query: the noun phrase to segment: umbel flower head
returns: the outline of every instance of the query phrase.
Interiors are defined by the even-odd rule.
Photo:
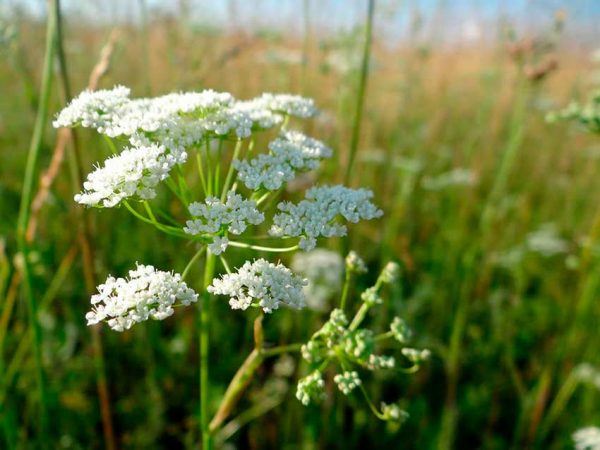
[[[245,310],[252,305],[260,307],[268,314],[282,305],[297,309],[305,308],[305,300],[303,288],[306,284],[306,280],[294,274],[286,267],[281,264],[272,264],[263,259],[252,262],[247,261],[237,272],[223,275],[220,279],[216,277],[208,288],[209,292],[216,295],[225,295],[230,297],[229,303],[232,308]]]
[[[594,426],[590,426],[577,430],[572,436],[574,441],[576,450],[600,450],[600,428]]]
[[[297,171],[304,171],[317,169],[320,159],[331,157],[332,151],[321,142],[296,131],[285,131],[277,138],[269,143],[270,154],[261,154],[249,161],[234,161],[234,165],[238,172],[238,177],[250,190],[256,190],[262,187],[268,190],[276,190],[282,187],[283,183],[290,181],[294,178]]]
[[[311,374],[298,382],[297,397],[304,405],[322,398],[322,390],[317,389],[323,373],[330,365],[337,365],[342,370],[334,376],[333,380],[343,394],[348,395],[363,384],[357,369],[365,369],[371,371],[386,370],[399,370],[409,374],[419,369],[420,364],[430,356],[430,351],[404,347],[401,353],[411,366],[397,368],[395,357],[375,353],[378,343],[388,339],[395,339],[404,345],[409,337],[408,326],[399,318],[394,318],[390,326],[390,330],[377,335],[370,329],[360,327],[369,310],[383,302],[379,292],[383,285],[395,282],[399,273],[399,266],[394,263],[386,265],[380,274],[375,285],[365,290],[361,296],[362,304],[350,321],[342,309],[333,309],[329,319],[301,348],[302,357],[308,362],[312,369]],[[401,421],[408,415],[396,405],[383,404],[379,412],[368,399],[367,391],[361,389],[376,416],[382,420]],[[357,273],[358,261],[363,261],[353,252],[347,260],[347,271]]]
[[[113,207],[123,200],[131,197],[145,200],[154,198],[156,194],[154,189],[156,185],[168,177],[171,169],[175,164],[184,162],[186,154],[181,154],[179,159],[166,152],[164,147],[153,144],[147,147],[133,147],[125,150],[120,154],[106,160],[103,167],[98,168],[88,176],[82,193],[75,195],[75,201],[88,206],[107,207]]]
[[[117,331],[123,331],[129,329],[132,325],[150,319],[162,320],[174,314],[173,306],[177,302],[185,306],[197,301],[198,295],[183,282],[179,274],[156,270],[152,265],[137,265],[135,270],[129,270],[129,278],[116,278],[109,276],[105,282],[98,287],[98,293],[91,297],[92,310],[85,315],[89,326],[105,320],[111,328]]]
[[[372,192],[366,189],[351,189],[341,185],[314,187],[306,191],[306,199],[296,204],[285,202],[279,203],[278,208],[281,212],[274,216],[270,234],[274,236],[283,236],[300,237],[299,247],[307,251],[313,249],[316,245],[316,238],[321,236],[325,237],[344,236],[347,232],[347,227],[339,222],[341,218],[353,223],[363,220],[368,220],[380,217],[384,214],[370,200],[373,196]]]
[[[264,214],[257,209],[254,201],[248,200],[244,200],[241,195],[235,193],[232,191],[228,192],[226,202],[222,202],[218,199],[214,197],[209,197],[205,199],[204,203],[194,202],[189,205],[189,212],[195,218],[186,222],[185,232],[192,235],[205,234],[212,234],[220,232],[227,232],[238,235],[243,233],[246,229],[248,224],[258,225],[264,221]],[[213,240],[210,250],[217,255],[227,248],[228,239],[216,236]]]
[[[112,138],[127,138],[132,147],[106,161],[102,167],[88,177],[84,192],[76,196],[76,201],[89,206],[114,207],[122,200],[130,197],[144,199],[154,198],[156,185],[168,177],[173,167],[186,161],[188,148],[199,145],[208,139],[247,138],[253,131],[270,128],[280,124],[285,116],[309,117],[317,113],[312,100],[296,96],[267,94],[249,101],[237,101],[228,93],[221,93],[209,90],[199,92],[173,93],[153,98],[130,99],[130,90],[122,85],[109,90],[84,91],[59,113],[53,125],[57,127],[74,127],[79,126],[96,129],[99,133]],[[308,147],[318,142],[305,138]],[[301,164],[297,169],[306,169],[312,163]],[[320,144],[324,155],[326,147]]]
[[[341,291],[344,271],[344,262],[340,255],[336,252],[324,249],[315,249],[309,252],[299,252],[294,255],[291,266],[293,270],[307,278],[308,282],[304,289],[308,307],[314,310],[321,311],[327,310],[328,302],[333,296]]]

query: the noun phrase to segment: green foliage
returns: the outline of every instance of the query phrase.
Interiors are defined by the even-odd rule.
[[[295,399],[294,383],[306,373],[293,363],[284,370],[272,359],[258,370],[236,417],[215,440],[247,448],[349,448],[438,448],[442,438],[449,448],[529,448],[557,450],[571,447],[571,434],[580,427],[600,424],[598,377],[581,377],[581,367],[599,369],[600,219],[597,137],[561,123],[549,125],[543,118],[581,89],[582,64],[565,58],[559,70],[534,85],[519,75],[505,55],[484,47],[450,57],[431,43],[425,60],[415,47],[392,50],[379,46],[376,32],[373,58],[379,64],[370,71],[361,139],[352,184],[372,186],[386,213],[382,222],[354,228],[349,245],[365,257],[370,273],[358,274],[352,291],[360,293],[376,282],[375,275],[389,259],[400,262],[401,280],[388,286],[388,295],[368,319],[374,330],[385,331],[395,315],[403,318],[414,332],[414,347],[431,348],[432,359],[411,377],[384,370],[373,373],[365,384],[375,404],[399,398],[410,417],[402,424],[378,421],[367,411],[353,412],[363,399],[338,393],[333,377],[324,377],[324,391],[340,398],[305,407]],[[89,307],[75,230],[78,216],[68,166],[63,164],[40,214],[38,231],[28,256],[40,317],[43,364],[47,378],[51,448],[101,448],[101,424],[91,339],[83,317]],[[257,38],[257,46],[242,46],[226,33],[202,30],[189,34],[173,20],[157,18],[149,24],[151,88],[156,92],[205,88],[235,92],[237,97],[248,98],[265,91],[306,92],[324,112],[313,127],[340,155],[326,169],[331,185],[340,179],[351,133],[357,70],[341,73],[318,70],[329,62],[313,41],[304,80],[300,80],[300,67],[263,63],[262,54],[270,45],[298,47],[291,37]],[[0,169],[0,448],[34,448],[37,425],[36,375],[24,299],[19,288],[19,258],[14,234],[27,148],[33,126],[31,84],[39,75],[43,25],[23,18],[18,24],[19,64],[1,65]],[[198,349],[196,315],[182,309],[171,322],[141,324],[132,332],[103,334],[108,381],[119,448],[197,448]],[[93,261],[100,276],[126,272],[136,260],[184,271],[183,252],[189,257],[196,250],[135,221],[124,208],[94,212],[92,222],[97,252]],[[252,347],[252,325],[224,302],[213,304],[211,371],[210,410],[215,410],[228,381]],[[76,92],[85,86],[108,29],[84,26],[66,16],[66,48]],[[264,322],[264,340],[271,345],[305,341],[328,320],[320,313],[283,311]],[[103,86],[132,85],[137,96],[144,92],[144,76],[135,64],[142,48],[138,31],[129,30],[119,43]],[[111,154],[102,140],[85,131],[78,136],[87,169]],[[597,96],[591,103],[554,116],[574,119],[598,133]],[[47,129],[38,166],[48,167],[56,135]],[[176,203],[159,194],[156,207],[178,217],[184,214]],[[496,179],[508,149],[514,156],[500,183]],[[230,265],[238,267],[249,253],[235,248]],[[62,101],[54,92],[50,111],[62,109]],[[163,48],[165,29],[176,47]],[[201,272],[189,277],[201,286]]]

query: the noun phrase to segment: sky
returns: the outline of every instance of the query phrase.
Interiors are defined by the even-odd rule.
[[[415,17],[422,17],[423,34],[433,27],[442,28],[435,30],[446,39],[472,39],[478,36],[489,34],[501,17],[522,31],[546,26],[552,22],[555,11],[562,10],[567,14],[566,36],[581,41],[600,42],[600,0],[376,0],[376,33],[387,39],[395,41],[405,38],[408,34]],[[139,22],[141,5],[145,4],[151,19],[157,12],[177,14],[183,4],[187,5],[190,23],[219,27],[240,26],[248,29],[267,28],[276,28],[293,33],[302,34],[303,0],[61,0],[62,7],[67,16],[84,18],[89,20],[115,22]],[[351,29],[364,21],[367,0],[307,0],[311,25],[317,30],[334,32]],[[36,15],[44,15],[46,0],[0,0],[0,7],[19,6]]]

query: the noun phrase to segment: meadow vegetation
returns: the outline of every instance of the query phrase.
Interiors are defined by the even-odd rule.
[[[360,309],[360,293],[374,284],[390,260],[400,265],[397,280],[384,286],[383,302],[364,317],[370,328],[383,333],[396,315],[412,328],[411,346],[431,351],[417,373],[403,374],[393,371],[361,372],[362,385],[376,405],[394,398],[409,416],[401,422],[377,420],[358,394],[342,395],[331,372],[325,381],[323,402],[306,406],[296,399],[297,380],[308,375],[308,367],[298,351],[265,359],[213,439],[217,448],[565,449],[574,447],[572,435],[581,428],[600,425],[600,240],[600,145],[597,106],[560,112],[574,100],[586,105],[600,81],[590,50],[562,40],[561,31],[570,18],[559,15],[535,35],[525,35],[504,24],[494,42],[444,45],[423,38],[418,21],[413,24],[414,38],[391,45],[374,28],[368,64],[364,61],[365,26],[337,34],[312,27],[309,14],[301,36],[274,29],[247,30],[194,25],[183,15],[148,14],[143,24],[84,23],[66,15],[48,68],[54,79],[43,93],[46,22],[5,11],[0,19],[0,311],[0,448],[200,448],[198,309],[181,307],[169,320],[143,322],[120,334],[103,325],[87,327],[85,317],[95,287],[110,274],[124,277],[138,262],[181,273],[198,248],[140,222],[124,208],[85,209],[73,200],[88,172],[112,153],[109,144],[92,130],[61,131],[50,127],[58,112],[81,90],[127,85],[135,98],[209,89],[250,100],[266,92],[299,94],[313,99],[321,114],[297,126],[334,150],[319,168],[318,183],[371,189],[384,217],[350,226],[348,238],[324,239],[320,244],[344,257],[352,249],[365,260],[368,272],[357,272],[349,288],[347,313]],[[227,254],[230,267],[241,267],[248,258],[263,257],[319,278],[325,287],[313,288],[306,310],[282,309],[262,320],[261,339],[275,346],[309,341],[340,302],[343,271],[330,256],[328,275],[310,273],[310,265],[284,253],[273,255],[236,248]],[[205,407],[215,413],[230,381],[256,343],[254,316],[233,309],[219,296],[210,305],[210,388]],[[32,172],[31,214],[21,215],[28,153],[36,125],[39,129],[39,158]],[[281,198],[298,201],[318,177],[309,171],[288,183]],[[187,213],[162,187],[155,201],[158,208],[181,218]],[[185,281],[202,296],[202,267],[194,267]],[[363,113],[356,121],[361,95],[361,74],[366,74]],[[375,9],[375,24],[385,20],[384,11]],[[35,302],[36,330],[32,330],[31,301]],[[40,420],[41,398],[45,404],[47,424]],[[191,171],[186,179],[199,190],[199,182]],[[38,109],[48,99],[43,123]],[[266,146],[267,138],[258,136],[256,144]],[[399,348],[385,343],[386,354]]]

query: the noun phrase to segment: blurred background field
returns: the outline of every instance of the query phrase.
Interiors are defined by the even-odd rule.
[[[600,84],[599,5],[593,1],[426,2],[376,0],[371,56],[356,165],[351,175],[351,185],[372,188],[385,217],[351,229],[350,246],[366,259],[371,270],[358,283],[366,288],[389,259],[401,263],[402,279],[375,321],[401,314],[414,330],[418,345],[432,349],[432,359],[414,376],[383,375],[369,381],[375,400],[400,397],[411,418],[399,428],[376,420],[360,402],[339,395],[322,405],[305,408],[294,397],[296,377],[304,372],[297,354],[264,367],[241,404],[256,420],[232,425],[227,448],[573,449],[571,434],[579,428],[600,424],[600,194],[600,140],[575,123],[547,123],[546,114],[586,97]],[[305,130],[333,147],[336,155],[322,169],[321,181],[342,182],[351,139],[364,39],[367,1],[181,1],[166,5],[142,0],[122,2],[63,2],[64,47],[73,93],[83,90],[106,42],[114,43],[109,72],[100,80],[100,87],[131,86],[134,96],[156,95],[174,91],[211,89],[230,92],[237,98],[250,98],[265,92],[289,92],[314,98],[322,113]],[[20,287],[19,262],[15,234],[26,156],[35,117],[44,48],[45,3],[21,0],[0,2],[0,449],[36,448],[36,382],[26,308]],[[83,317],[89,306],[77,242],[78,216],[68,148],[39,213],[30,259],[43,334],[43,364],[48,382],[52,428],[49,448],[104,448],[91,337]],[[118,448],[197,448],[198,355],[194,309],[180,311],[169,321],[142,324],[126,334],[101,331]],[[98,275],[123,275],[137,261],[182,271],[193,250],[135,221],[122,207],[90,213]],[[252,345],[250,320],[222,303],[213,305],[211,376],[215,404]],[[285,311],[269,317],[265,325],[269,342],[288,343],[306,340],[324,319],[319,311]],[[87,170],[110,154],[101,138],[86,130],[77,134]],[[51,165],[57,133],[48,126],[37,177]],[[50,114],[54,115],[66,102],[59,81],[53,83]],[[291,199],[302,186],[289,186]],[[340,242],[330,241],[327,247],[340,250]],[[237,252],[236,265],[248,255]]]

